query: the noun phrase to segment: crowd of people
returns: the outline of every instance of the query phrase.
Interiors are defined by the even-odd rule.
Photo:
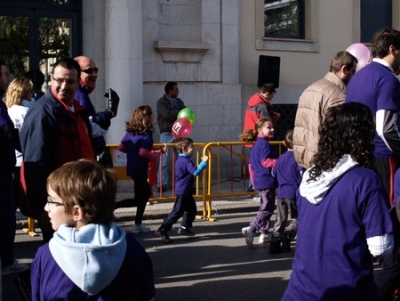
[[[249,171],[251,188],[257,191],[260,202],[259,210],[252,222],[241,230],[247,246],[252,249],[255,235],[259,232],[258,242],[262,244],[270,241],[269,254],[291,252],[291,241],[297,239],[291,277],[281,300],[390,300],[400,283],[400,255],[397,251],[400,244],[400,139],[398,114],[400,109],[400,80],[395,76],[400,70],[400,31],[385,28],[374,34],[372,45],[372,62],[357,71],[357,58],[347,51],[339,51],[332,59],[328,73],[321,79],[308,86],[300,96],[294,127],[286,132],[284,142],[287,151],[277,157],[270,144],[281,116],[273,110],[272,99],[277,90],[268,82],[249,100],[244,119],[244,129],[238,138],[250,148]],[[126,124],[126,131],[117,149],[127,154],[127,174],[133,179],[134,197],[116,202],[117,180],[104,136],[118,111],[119,96],[111,87],[104,95],[108,101],[106,109],[97,113],[89,97],[95,88],[99,70],[92,58],[80,56],[57,60],[52,69],[49,89],[38,99],[39,92],[28,76],[14,79],[10,84],[6,62],[0,60],[0,105],[0,193],[4,199],[0,217],[0,251],[2,275],[26,271],[30,266],[18,262],[13,255],[16,222],[15,211],[18,206],[22,213],[37,220],[45,243],[37,252],[31,266],[32,300],[51,300],[60,298],[67,300],[131,300],[135,295],[138,300],[153,300],[155,293],[153,270],[150,257],[132,235],[128,235],[112,221],[114,209],[124,207],[137,207],[132,233],[145,233],[151,230],[143,221],[143,216],[153,189],[149,183],[149,163],[159,161],[157,189],[161,194],[170,188],[167,146],[154,150],[155,115],[149,105],[141,105],[135,109]],[[176,81],[165,84],[165,94],[157,102],[157,120],[161,143],[174,143],[177,156],[174,172],[174,188],[176,199],[172,210],[155,232],[163,243],[172,243],[167,231],[181,218],[178,235],[194,236],[193,225],[197,209],[193,196],[195,179],[207,166],[208,157],[203,157],[198,165],[193,164],[194,141],[188,137],[175,139],[170,130],[181,109],[185,108]],[[374,276],[373,260],[383,261],[381,271]],[[274,224],[270,221],[276,207],[277,218]]]
[[[358,59],[347,51],[339,51],[332,60],[329,72],[321,79],[307,87],[300,97],[293,130],[288,132],[285,137],[286,152],[276,160],[269,143],[272,138],[276,121],[271,119],[270,112],[246,108],[245,124],[253,123],[254,127],[247,125],[239,138],[245,142],[255,142],[251,147],[249,169],[250,179],[260,198],[260,206],[257,215],[250,225],[242,229],[246,244],[252,248],[255,232],[260,232],[259,243],[265,243],[270,227],[270,218],[277,204],[277,217],[270,241],[269,254],[276,254],[291,250],[290,242],[296,236],[296,249],[291,277],[282,300],[391,300],[400,282],[400,258],[397,252],[400,231],[399,216],[399,189],[396,185],[400,179],[399,161],[400,149],[398,144],[400,140],[398,113],[400,108],[400,82],[396,76],[400,67],[400,31],[385,27],[374,35],[372,43],[372,62],[366,66],[357,70]],[[381,271],[374,276],[373,259],[383,261]],[[258,98],[264,102],[264,106],[271,108],[271,98],[267,99],[260,93]],[[275,188],[278,188],[278,196],[275,201]],[[251,122],[249,112],[256,116]],[[292,218],[289,224],[288,216],[289,210]]]

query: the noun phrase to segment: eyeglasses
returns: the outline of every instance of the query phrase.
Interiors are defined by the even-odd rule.
[[[76,80],[72,79],[64,79],[56,78],[52,77],[52,79],[60,85],[64,83],[67,83],[65,84],[71,86],[76,84],[77,82]]]
[[[63,203],[59,202],[53,201],[49,195],[47,198],[47,204],[48,206],[53,205],[57,206],[55,207],[59,206],[63,206]]]
[[[95,68],[90,68],[83,70],[80,71],[83,72],[87,74],[92,74],[94,72],[97,74],[99,70],[96,66]]]

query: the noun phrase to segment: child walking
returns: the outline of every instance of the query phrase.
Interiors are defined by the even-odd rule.
[[[151,107],[144,105],[138,107],[133,113],[130,119],[126,124],[126,133],[118,147],[118,150],[127,154],[127,174],[134,180],[134,198],[125,199],[116,203],[115,208],[130,207],[137,207],[135,222],[131,230],[132,233],[149,232],[150,228],[142,222],[145,209],[151,193],[151,188],[148,182],[148,172],[149,160],[159,157],[164,151],[163,149],[156,152],[151,152],[153,145],[154,117]]]
[[[265,243],[268,235],[268,231],[270,226],[270,218],[273,213],[275,202],[275,188],[274,179],[271,173],[271,171],[277,160],[273,158],[271,146],[268,141],[273,138],[274,131],[272,118],[262,117],[255,122],[255,130],[245,130],[239,137],[241,141],[248,142],[255,142],[250,155],[249,171],[253,186],[259,193],[260,199],[260,205],[259,210],[255,218],[250,224],[250,226],[242,228],[242,233],[245,237],[245,241],[249,248],[253,248],[253,240],[255,232],[260,230],[259,243]]]
[[[270,254],[276,254],[291,251],[290,242],[296,235],[297,231],[297,217],[296,194],[298,188],[301,182],[301,177],[302,169],[296,162],[293,153],[293,129],[286,132],[283,144],[287,149],[287,151],[279,157],[272,171],[278,182],[277,207],[277,218],[273,230],[269,251]],[[289,210],[292,220],[286,230],[285,229],[288,222],[289,214]]]
[[[172,225],[178,221],[178,219],[182,217],[181,225],[177,233],[181,235],[194,236],[195,234],[191,229],[197,211],[195,201],[193,196],[195,189],[194,177],[200,175],[201,173],[207,166],[208,157],[204,155],[199,165],[197,166],[192,162],[191,157],[194,151],[193,140],[187,137],[185,138],[179,138],[176,142],[175,147],[179,154],[175,164],[175,186],[176,200],[172,210],[164,220],[162,224],[156,232],[164,243],[169,243],[173,241],[169,238],[168,232],[172,227]]]

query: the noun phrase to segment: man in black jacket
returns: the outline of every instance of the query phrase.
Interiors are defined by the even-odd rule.
[[[157,123],[159,127],[160,131],[160,143],[171,143],[174,141],[174,137],[172,135],[171,130],[173,123],[177,120],[177,116],[180,110],[186,107],[185,106],[184,102],[178,97],[179,93],[178,84],[175,82],[167,82],[164,88],[165,92],[164,96],[160,98],[157,102]],[[158,191],[163,192],[168,189],[169,174],[168,173],[168,161],[167,152],[161,156],[162,168],[162,174],[158,173]]]

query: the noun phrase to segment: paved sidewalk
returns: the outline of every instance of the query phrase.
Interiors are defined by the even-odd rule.
[[[219,214],[239,213],[246,212],[253,212],[255,216],[259,206],[259,198],[254,198],[250,196],[242,197],[216,198],[212,200],[212,206],[211,217],[218,219]],[[163,219],[171,210],[175,201],[162,200],[147,206],[144,215],[144,223],[146,220]],[[120,200],[134,197],[132,181],[120,181],[118,184],[117,200]],[[116,222],[133,221],[136,213],[136,207],[130,208],[120,208],[115,211]],[[28,223],[26,217],[17,211],[17,229],[27,228]],[[202,215],[203,205],[202,200],[196,200],[198,215]],[[229,191],[229,182],[221,187],[224,192]],[[162,195],[165,197],[171,197],[171,190],[169,190]],[[154,192],[154,197],[158,199],[160,195],[158,192]]]

